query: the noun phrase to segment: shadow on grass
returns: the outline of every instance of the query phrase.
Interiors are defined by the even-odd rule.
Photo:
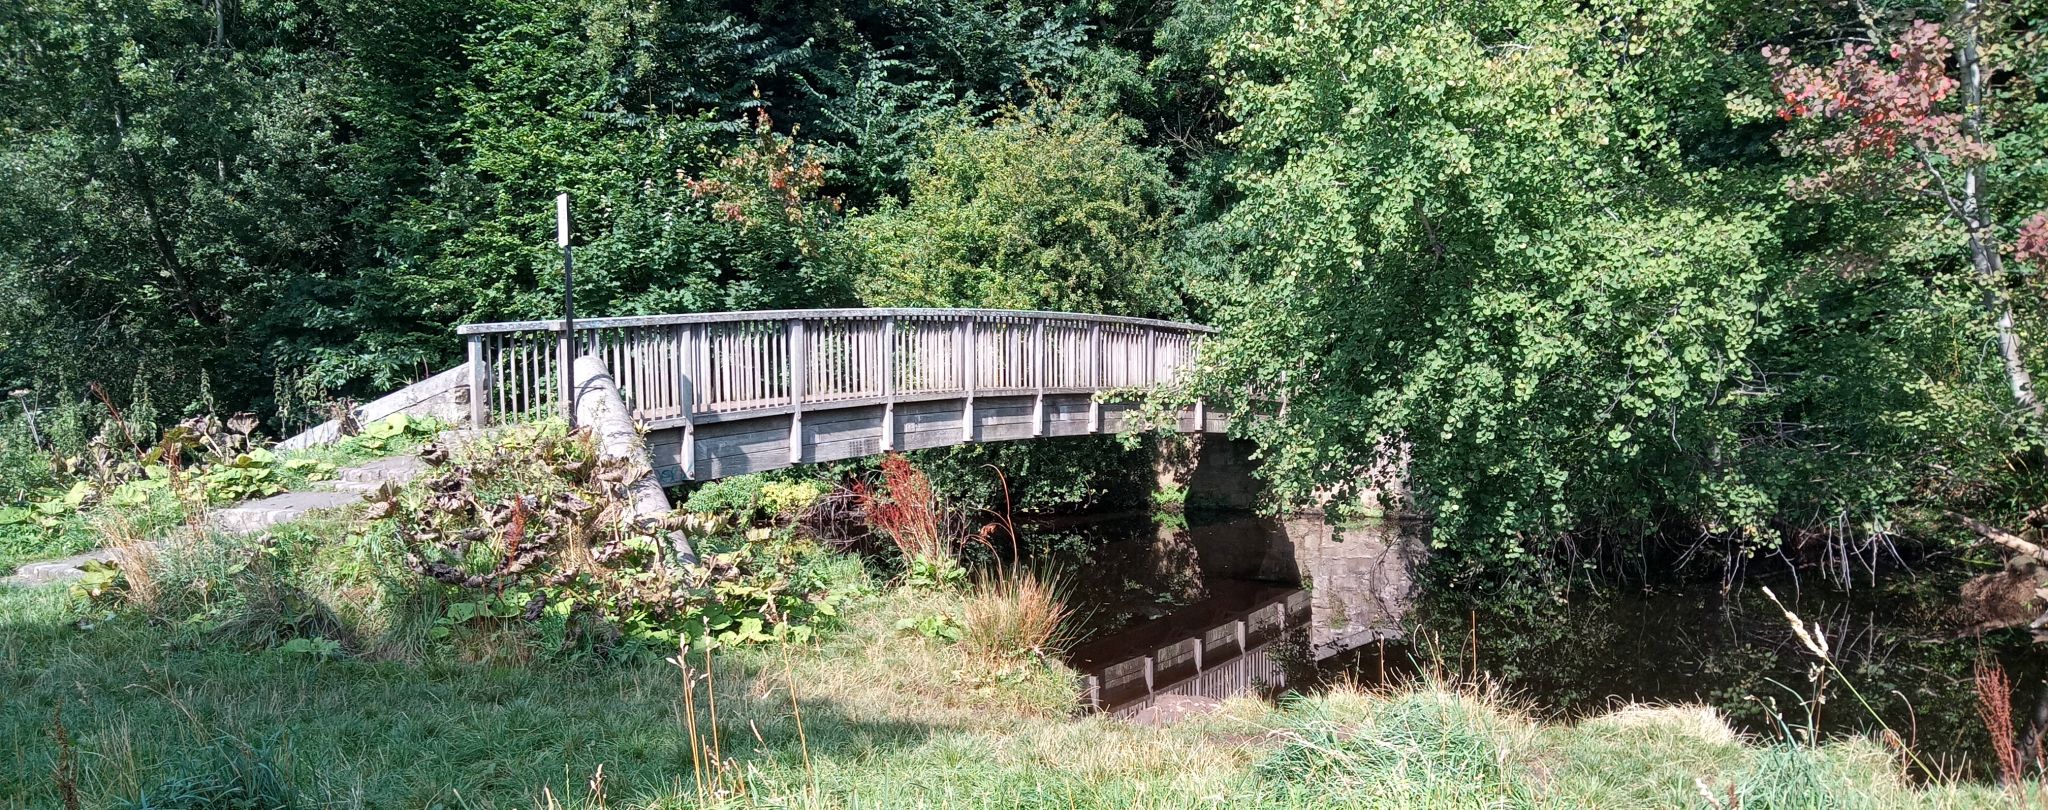
[[[60,706],[73,743],[78,791],[88,806],[110,806],[202,770],[221,741],[254,747],[270,742],[279,768],[314,806],[411,807],[521,807],[541,804],[544,785],[558,798],[579,794],[602,765],[608,796],[631,804],[695,794],[694,774],[713,745],[761,790],[800,791],[807,772],[919,746],[949,726],[885,720],[826,699],[808,698],[798,682],[801,735],[779,658],[753,650],[714,657],[710,678],[686,705],[683,670],[650,654],[603,664],[474,665],[439,659],[420,664],[382,663],[272,650],[167,649],[164,631],[133,618],[87,615],[62,588],[0,591],[0,736],[9,755],[0,766],[0,808],[61,806],[55,771],[60,759],[52,722]],[[688,730],[693,711],[700,733],[694,745]]]

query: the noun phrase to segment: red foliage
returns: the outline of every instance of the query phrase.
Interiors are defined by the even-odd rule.
[[[825,164],[813,156],[798,152],[793,138],[775,135],[771,118],[765,109],[756,109],[754,125],[755,141],[721,161],[717,177],[692,179],[678,172],[679,177],[695,198],[711,198],[714,218],[747,227],[760,223],[762,216],[775,212],[792,225],[823,214],[817,207],[834,214],[842,210],[838,198],[817,196],[825,183]]]
[[[857,482],[852,486],[856,499],[860,502],[872,527],[888,536],[906,556],[939,559],[950,556],[953,543],[946,537],[944,509],[928,477],[900,454],[890,453],[884,457],[882,468],[885,496],[876,492],[865,482]]]
[[[2048,269],[2048,210],[2034,214],[2021,225],[2015,242],[2014,256],[2017,260],[2031,264],[2037,268]]]
[[[1820,66],[1795,64],[1788,49],[1778,45],[1762,49],[1784,101],[1778,112],[1782,119],[1832,122],[1843,126],[1837,131],[1821,137],[1788,140],[1788,151],[1844,159],[1887,160],[1900,157],[1904,147],[1921,154],[1908,155],[1917,162],[1922,154],[1940,156],[1958,164],[1979,164],[1994,158],[1992,147],[1964,131],[1964,115],[1943,107],[1961,84],[1947,73],[1947,60],[1954,46],[1938,24],[1918,20],[1888,48],[1886,61],[1875,57],[1876,49],[1868,44],[1846,44],[1839,59]],[[1849,180],[1847,172],[1829,171],[1794,186],[1794,192],[1816,192]],[[1915,183],[1929,182],[1914,169]]]
[[[2015,742],[2013,719],[2010,702],[2011,688],[2007,674],[1999,664],[1980,661],[1975,668],[1974,684],[1979,702],[1979,715],[1991,737],[2002,780],[2007,784],[2017,784],[2024,774],[2023,763]]]

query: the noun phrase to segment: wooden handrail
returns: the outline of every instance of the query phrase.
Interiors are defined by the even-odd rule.
[[[578,319],[573,342],[561,319],[465,325],[456,330],[468,339],[473,420],[558,410],[567,395],[558,379],[577,356],[597,356],[611,371],[637,420],[687,423],[724,414],[790,412],[793,456],[805,411],[879,401],[884,405],[943,397],[963,402],[962,441],[973,441],[977,398],[1031,396],[1037,404],[1048,391],[1096,392],[1157,386],[1173,382],[1192,364],[1199,346],[1214,330],[1205,326],[1148,319],[1073,313],[1004,310],[895,308],[787,310]],[[1090,404],[1090,432],[1100,431],[1100,404]]]
[[[1155,319],[1070,312],[962,308],[843,308],[830,309],[769,310],[583,318],[576,319],[577,330],[761,320],[772,321],[794,318],[817,319],[852,319],[913,316],[1029,317],[1056,320],[1125,324],[1199,333],[1214,333],[1217,329],[1204,325]],[[566,326],[562,319],[465,324],[457,327],[457,334],[462,336],[525,331],[561,331]]]

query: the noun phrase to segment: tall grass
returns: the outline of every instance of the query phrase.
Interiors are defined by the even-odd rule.
[[[1032,657],[1047,658],[1063,652],[1073,641],[1069,624],[1075,612],[1067,604],[1065,583],[1058,577],[1019,566],[1001,568],[978,581],[966,596],[962,609],[962,648],[981,661],[998,664]]]
[[[1517,756],[1528,734],[1482,699],[1452,691],[1416,690],[1380,696],[1341,687],[1320,699],[1292,701],[1289,714],[1273,733],[1281,744],[1258,768],[1285,804],[1371,808],[1509,808],[1534,806],[1535,791]]]

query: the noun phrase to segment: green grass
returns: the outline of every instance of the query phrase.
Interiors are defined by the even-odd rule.
[[[1897,760],[1864,740],[1800,747],[1746,741],[1706,708],[1634,706],[1572,725],[1536,722],[1497,696],[1426,684],[1381,691],[1341,689],[1276,705],[1234,700],[1219,713],[1160,730],[1076,713],[1077,676],[1029,651],[1051,645],[1040,622],[994,622],[1012,629],[981,651],[916,632],[920,619],[984,624],[1001,592],[901,588],[879,581],[858,558],[828,555],[782,530],[719,535],[782,560],[760,571],[848,597],[815,643],[722,647],[712,657],[598,653],[609,647],[564,645],[520,618],[443,626],[447,599],[466,592],[426,583],[406,569],[394,529],[351,508],[273,528],[262,537],[225,537],[127,514],[129,534],[167,540],[153,558],[128,559],[126,590],[91,603],[61,587],[0,591],[0,809],[64,807],[70,792],[82,807],[555,808],[809,807],[858,808],[1296,808],[2005,807],[2014,798],[1986,785],[1907,785]],[[506,444],[523,466],[491,476],[486,497],[560,492],[560,466]],[[725,586],[781,587],[746,578]]]
[[[19,524],[0,526],[0,577],[9,574],[24,563],[76,554],[95,548],[99,541],[99,537],[84,520],[67,520],[56,527],[47,529],[33,524]]]
[[[847,605],[848,625],[815,646],[724,651],[686,704],[682,669],[651,656],[614,664],[509,661],[518,657],[444,653],[411,663],[167,644],[167,631],[127,616],[95,615],[59,588],[0,592],[0,807],[59,807],[53,722],[59,706],[74,742],[78,790],[86,807],[113,806],[157,789],[204,784],[228,752],[262,752],[308,807],[494,808],[599,805],[589,783],[602,766],[605,804],[612,807],[700,807],[688,727],[692,710],[707,746],[715,696],[719,742],[748,792],[719,799],[730,806],[940,807],[1707,807],[1700,790],[1724,799],[1731,785],[1746,807],[2001,807],[2007,799],[1987,787],[1908,788],[1894,763],[1865,742],[1843,742],[1816,749],[1760,746],[1740,739],[1706,709],[1634,708],[1571,726],[1536,724],[1483,698],[1429,688],[1377,693],[1343,690],[1276,708],[1238,700],[1219,715],[1160,730],[1067,713],[1072,677],[1055,666],[990,670],[953,647],[897,632],[897,619],[960,610],[960,596],[881,589]]]

